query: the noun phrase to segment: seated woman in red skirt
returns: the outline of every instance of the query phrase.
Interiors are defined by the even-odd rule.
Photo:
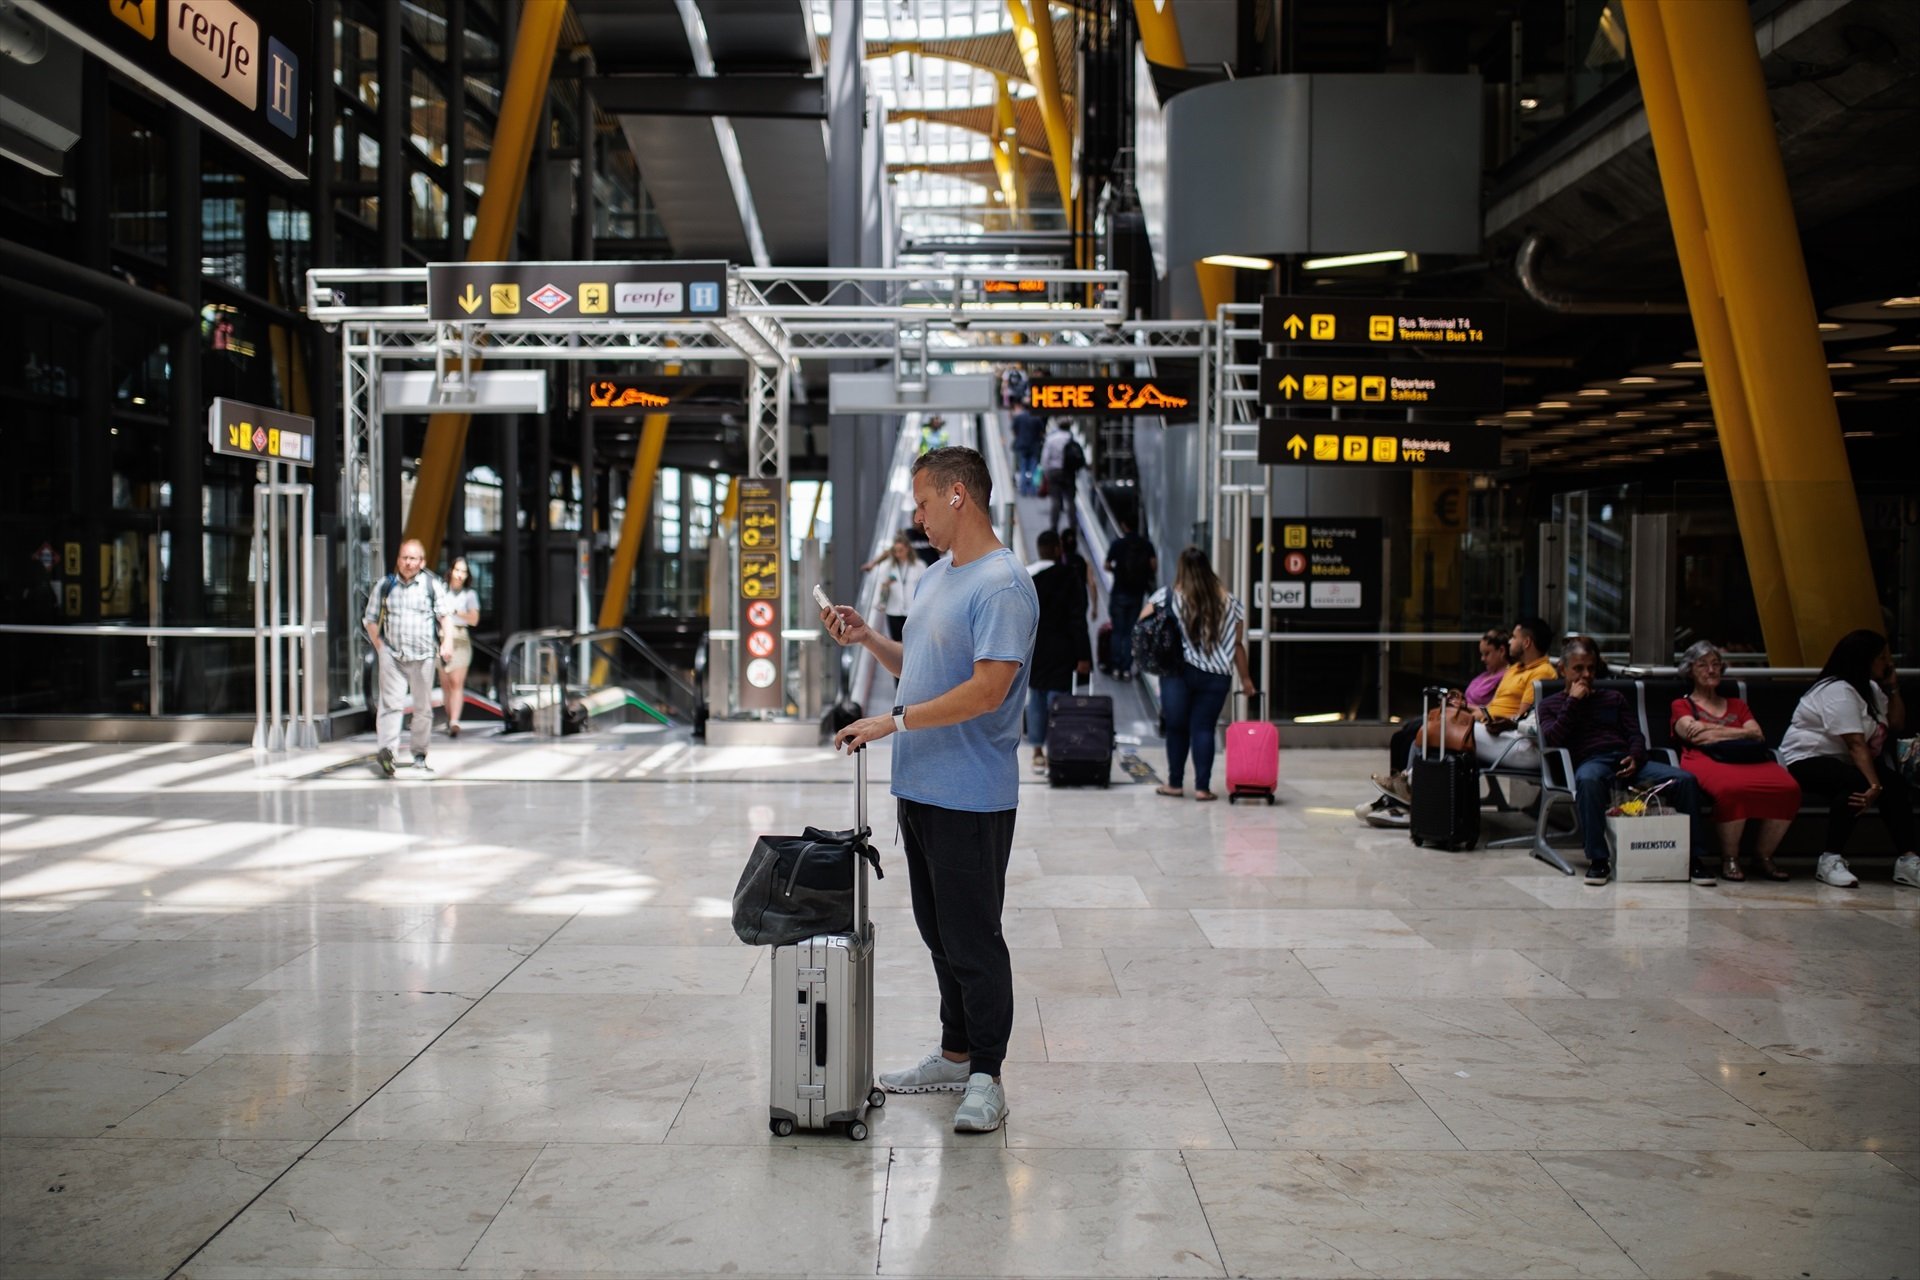
[[[1674,701],[1671,708],[1672,737],[1681,745],[1680,767],[1694,775],[1702,792],[1711,797],[1722,864],[1720,878],[1731,882],[1746,879],[1739,860],[1742,835],[1749,820],[1760,824],[1756,850],[1761,874],[1779,882],[1788,877],[1772,860],[1800,807],[1801,791],[1791,774],[1770,755],[1760,726],[1743,700],[1722,696],[1719,689],[1725,664],[1719,651],[1705,640],[1692,645],[1681,658],[1679,673],[1693,684],[1690,694]]]

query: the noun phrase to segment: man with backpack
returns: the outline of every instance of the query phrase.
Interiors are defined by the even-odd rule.
[[[1060,529],[1063,505],[1067,513],[1069,522],[1077,524],[1077,513],[1074,499],[1078,472],[1087,465],[1084,451],[1068,430],[1064,420],[1054,418],[1049,425],[1049,431],[1043,444],[1041,464],[1047,484],[1050,500],[1049,528]]]
[[[1110,545],[1105,565],[1110,574],[1111,661],[1117,678],[1131,681],[1133,663],[1132,632],[1146,597],[1158,587],[1158,557],[1151,542],[1137,531],[1132,514],[1122,513],[1115,517],[1123,534]]]
[[[394,572],[384,578],[370,595],[362,622],[376,654],[379,675],[377,708],[378,768],[388,778],[395,776],[395,755],[410,693],[413,712],[410,742],[414,767],[425,770],[432,719],[432,686],[436,652],[441,663],[453,660],[452,599],[436,575],[424,568],[425,554],[422,542],[409,538],[400,547]]]

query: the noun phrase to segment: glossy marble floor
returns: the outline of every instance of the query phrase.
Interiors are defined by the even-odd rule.
[[[1920,892],[1891,885],[1883,863],[1853,892],[1811,884],[1587,888],[1513,852],[1434,853],[1353,819],[1374,754],[1287,751],[1278,807],[1173,802],[1126,781],[1105,792],[1024,787],[1006,918],[1020,997],[1002,1133],[954,1135],[951,1095],[897,1098],[874,1117],[871,1140],[768,1136],[766,957],[731,937],[727,901],[754,833],[845,819],[850,766],[822,751],[709,751],[642,738],[513,749],[479,739],[435,746],[438,779],[379,783],[362,766],[320,776],[344,748],[258,768],[248,753],[177,747],[13,747],[0,754],[0,1248],[7,1279],[626,1276],[1915,1277],[1920,1265]],[[934,1033],[931,975],[909,921],[904,874],[876,886],[881,1065],[917,1057]],[[883,802],[882,855],[899,867]]]

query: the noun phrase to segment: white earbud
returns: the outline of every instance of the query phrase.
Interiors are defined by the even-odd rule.
[[[957,509],[960,503],[960,495],[956,493],[950,497],[949,507]]]

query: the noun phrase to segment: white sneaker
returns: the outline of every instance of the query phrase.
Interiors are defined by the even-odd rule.
[[[955,1114],[954,1127],[956,1132],[991,1132],[998,1129],[1005,1118],[1008,1110],[1004,1089],[989,1075],[982,1073],[971,1073],[967,1082],[965,1095]]]
[[[1843,857],[1836,853],[1823,853],[1817,858],[1816,877],[1820,882],[1837,887],[1856,887],[1859,883],[1857,878],[1849,869]]]
[[[1920,888],[1920,855],[1906,854],[1896,859],[1893,870],[1893,880],[1897,883]]]
[[[913,1066],[898,1071],[880,1074],[877,1081],[887,1092],[901,1094],[967,1090],[971,1073],[969,1062],[951,1062],[940,1051],[934,1051]]]

